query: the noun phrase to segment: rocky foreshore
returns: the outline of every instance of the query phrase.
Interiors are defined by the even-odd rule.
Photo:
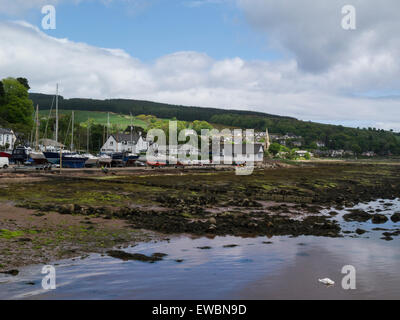
[[[94,219],[100,219],[96,224],[103,224],[107,222],[124,221],[114,231],[114,235],[120,233],[129,233],[144,229],[159,232],[163,234],[178,234],[182,233],[211,236],[222,235],[249,236],[295,236],[306,235],[329,237],[340,237],[344,235],[338,222],[332,218],[338,213],[332,210],[330,214],[321,215],[323,209],[341,210],[359,203],[381,198],[390,199],[400,197],[400,165],[381,165],[349,163],[301,167],[256,170],[252,176],[237,176],[232,172],[203,172],[171,174],[170,172],[141,175],[109,175],[89,177],[69,176],[42,176],[39,180],[25,183],[13,183],[11,178],[0,190],[0,200],[13,202],[18,206],[29,210],[33,219],[51,214],[57,214],[61,220],[69,221],[75,219],[89,223]],[[371,221],[377,224],[383,223],[387,217],[376,213],[358,211],[350,211],[344,217],[345,221]],[[399,213],[394,213],[391,221],[400,221]],[[128,236],[120,239],[122,244],[133,240]],[[6,229],[4,218],[0,217],[1,229]],[[115,242],[111,241],[101,248],[113,247]],[[19,242],[21,238],[17,236],[6,240]],[[17,256],[23,254],[16,249],[11,256]],[[0,251],[1,260],[6,259],[6,255]],[[9,230],[14,233],[20,230]],[[81,246],[85,244],[84,237]]]

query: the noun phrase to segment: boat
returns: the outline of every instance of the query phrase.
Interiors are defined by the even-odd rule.
[[[60,151],[44,151],[43,153],[45,157],[50,163],[59,165],[60,163]]]
[[[63,154],[62,152],[62,160],[60,164],[60,167],[65,168],[85,168],[85,165],[87,158],[75,153],[76,154],[72,153]]]
[[[67,150],[63,150],[63,146],[58,146],[59,147],[54,146],[50,150],[45,150],[43,153],[45,157],[50,163],[58,165],[62,168],[85,168],[85,163],[88,159],[87,157],[83,156],[71,151]],[[58,142],[58,85],[57,83],[56,92],[56,121],[55,144],[59,144]],[[71,143],[71,150],[74,146],[73,144],[74,132],[73,130],[74,126],[74,112],[72,112],[72,117],[71,122],[72,120]]]
[[[87,159],[85,163],[85,167],[94,167],[98,166],[99,157],[94,156],[88,153],[86,154],[84,154],[81,156]]]
[[[0,157],[5,157],[10,159],[12,155],[13,154],[11,154],[7,152],[0,152]]]
[[[35,142],[35,149],[33,150],[30,148],[28,148],[29,160],[28,160],[31,164],[36,165],[41,165],[48,164],[48,161],[45,156],[41,151],[40,153],[39,140],[39,105],[37,105],[35,119],[36,117],[35,126],[36,132],[35,137],[36,135]]]
[[[27,148],[24,146],[18,146],[13,150],[11,158],[10,157],[11,162],[15,163],[16,164],[23,164],[28,163],[29,159],[29,155],[28,148]]]
[[[35,165],[40,165],[47,164],[48,162],[48,161],[42,152],[30,151],[29,149],[29,159],[28,161]]]
[[[114,167],[123,167],[125,165],[124,160],[124,153],[120,152],[115,152],[111,154],[112,161],[111,164]]]
[[[112,161],[112,157],[106,154],[100,154],[100,156],[98,158],[98,166],[101,167],[111,167]]]
[[[139,158],[139,156],[138,154],[130,153],[124,153],[123,156],[123,161],[127,167],[130,166],[134,166],[136,162]]]

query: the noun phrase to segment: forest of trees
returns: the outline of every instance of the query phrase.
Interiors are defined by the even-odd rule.
[[[149,115],[153,115],[159,118],[171,119],[175,118],[182,121],[193,121],[197,120],[210,122],[212,117],[219,114],[232,114],[241,116],[248,115],[273,118],[288,119],[293,119],[293,118],[271,115],[259,112],[232,110],[227,110],[214,108],[190,107],[174,105],[145,101],[121,99],[102,100],[86,99],[65,99],[59,96],[59,109],[70,110],[100,111],[126,114],[131,114],[135,116],[144,114]],[[53,102],[54,96],[50,95],[31,93],[30,96],[34,103],[40,105],[41,110],[50,109]]]
[[[71,110],[102,111],[136,115],[152,115],[158,118],[173,119],[192,122],[197,120],[230,127],[247,128],[263,131],[268,128],[270,133],[281,134],[289,133],[302,137],[304,146],[311,149],[316,148],[315,142],[319,141],[323,142],[327,149],[337,149],[351,150],[357,154],[368,151],[373,151],[380,155],[396,154],[400,156],[400,134],[373,128],[360,129],[302,121],[290,117],[286,117],[257,112],[195,107],[188,107],[158,103],[146,101],[120,99],[108,100],[78,99],[64,99],[60,96],[59,103],[60,109]],[[49,109],[54,101],[54,97],[50,95],[38,94],[30,94],[31,99],[43,109]]]

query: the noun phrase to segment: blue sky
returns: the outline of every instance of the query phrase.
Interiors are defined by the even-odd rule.
[[[400,130],[400,40],[398,36],[400,4],[399,0],[384,0],[385,5],[377,6],[374,0],[352,0],[357,12],[357,30],[347,31],[341,27],[343,0],[337,0],[321,3],[314,0],[281,1],[271,0],[0,0],[0,78],[11,76],[28,78],[33,92],[54,93],[55,83],[60,83],[61,94],[67,98],[131,98],[176,104],[258,111],[295,117],[299,119]],[[43,30],[41,8],[48,4],[56,5],[57,30]]]
[[[191,51],[204,52],[216,59],[239,57],[246,59],[276,59],[280,57],[279,51],[268,48],[265,35],[254,30],[245,20],[242,13],[233,1],[211,2],[204,1],[203,5],[196,5],[197,1],[171,0],[149,0],[146,5],[142,1],[138,4],[127,3],[118,1],[104,4],[93,1],[75,3],[62,3],[56,7],[57,11],[57,29],[44,31],[49,35],[61,38],[65,37],[75,41],[87,43],[99,47],[120,48],[143,61],[150,61],[164,55],[179,51]],[[43,15],[37,10],[26,15],[27,20],[34,25],[40,26]]]

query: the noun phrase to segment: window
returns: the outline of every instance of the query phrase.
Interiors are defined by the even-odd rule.
[[[113,146],[113,141],[111,141],[110,144],[110,146]]]

